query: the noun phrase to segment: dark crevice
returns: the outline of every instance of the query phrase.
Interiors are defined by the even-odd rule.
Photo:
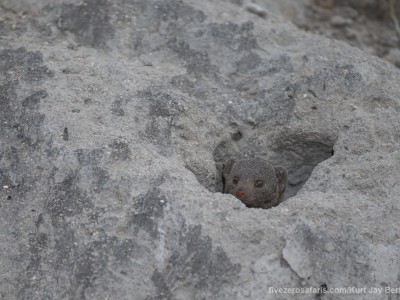
[[[317,294],[316,295],[316,299],[322,299],[325,293],[327,292],[328,288],[326,284],[327,283],[323,283],[319,288],[319,290]]]
[[[235,127],[230,140],[223,140],[216,148],[213,155],[216,166],[217,178],[216,176],[215,192],[223,192],[222,166],[229,158],[236,158],[240,159],[245,158],[259,157],[269,161],[272,165],[281,166],[287,169],[288,173],[288,184],[284,196],[284,200],[289,198],[295,196],[309,178],[315,166],[334,155],[333,149],[334,141],[333,139],[315,134],[284,132],[274,136],[262,135],[259,130],[239,128]]]

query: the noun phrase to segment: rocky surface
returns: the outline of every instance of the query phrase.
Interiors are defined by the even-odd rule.
[[[274,0],[242,0],[240,1],[232,1],[237,5],[241,6],[256,15],[263,17],[267,17],[267,10],[270,15],[279,16],[282,20],[286,20],[291,22],[303,30],[315,33],[332,38],[341,40],[364,51],[382,58],[400,67],[400,55],[399,51],[400,41],[400,0],[282,0],[278,1]]]
[[[0,216],[0,299],[287,299],[289,295],[272,293],[271,288],[400,287],[400,222],[399,151],[400,71],[391,64],[347,44],[302,31],[265,8],[240,6],[241,1],[141,0],[96,1],[4,0],[0,6]],[[231,156],[240,157],[260,156],[289,170],[289,184],[285,202],[268,210],[246,208],[235,196],[222,194],[221,166]],[[314,293],[290,295],[296,299],[395,299],[399,293],[324,294]]]

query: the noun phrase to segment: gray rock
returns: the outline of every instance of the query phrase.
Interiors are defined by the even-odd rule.
[[[385,54],[385,59],[393,64],[398,67],[400,66],[400,50],[396,48],[392,48],[386,56]]]
[[[267,15],[267,11],[260,6],[256,4],[252,3],[250,3],[246,6],[246,10],[249,12],[259,16],[260,17],[265,18]]]
[[[238,1],[83,1],[19,1],[5,1],[0,8],[0,14],[8,14],[0,24],[1,45],[0,50],[0,237],[1,299],[287,299],[287,294],[276,294],[272,288],[313,288],[314,293],[290,295],[295,299],[351,299],[354,295],[320,293],[321,288],[366,287],[400,287],[399,153],[400,72],[389,64],[343,43],[304,32],[267,12],[268,18],[256,18],[238,5]],[[289,184],[285,202],[268,210],[246,208],[235,196],[222,194],[221,164],[228,158],[257,156],[285,167],[289,173]],[[378,294],[360,293],[361,299],[391,299],[397,294],[384,293]],[[15,13],[23,7],[23,17]]]

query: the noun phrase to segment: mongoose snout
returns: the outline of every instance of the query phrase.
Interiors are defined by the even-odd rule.
[[[240,199],[244,197],[245,195],[245,191],[242,189],[240,189],[235,192],[235,196],[239,198]]]

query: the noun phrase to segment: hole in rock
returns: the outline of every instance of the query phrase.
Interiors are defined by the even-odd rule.
[[[319,287],[318,293],[316,295],[316,299],[322,299],[322,298],[327,291],[328,289],[327,285],[325,283],[323,284]]]
[[[301,188],[310,176],[315,166],[327,159],[333,156],[333,150],[334,140],[317,133],[294,132],[286,131],[278,133],[271,133],[267,132],[263,134],[260,129],[256,130],[253,128],[239,130],[235,127],[233,132],[240,132],[240,139],[237,139],[237,135],[233,134],[229,140],[222,141],[216,148],[213,155],[216,167],[216,172],[215,192],[223,192],[224,186],[222,171],[223,165],[228,159],[233,158],[240,159],[258,157],[263,158],[275,166],[283,166],[288,172],[288,183],[283,198],[285,200],[296,195]]]

